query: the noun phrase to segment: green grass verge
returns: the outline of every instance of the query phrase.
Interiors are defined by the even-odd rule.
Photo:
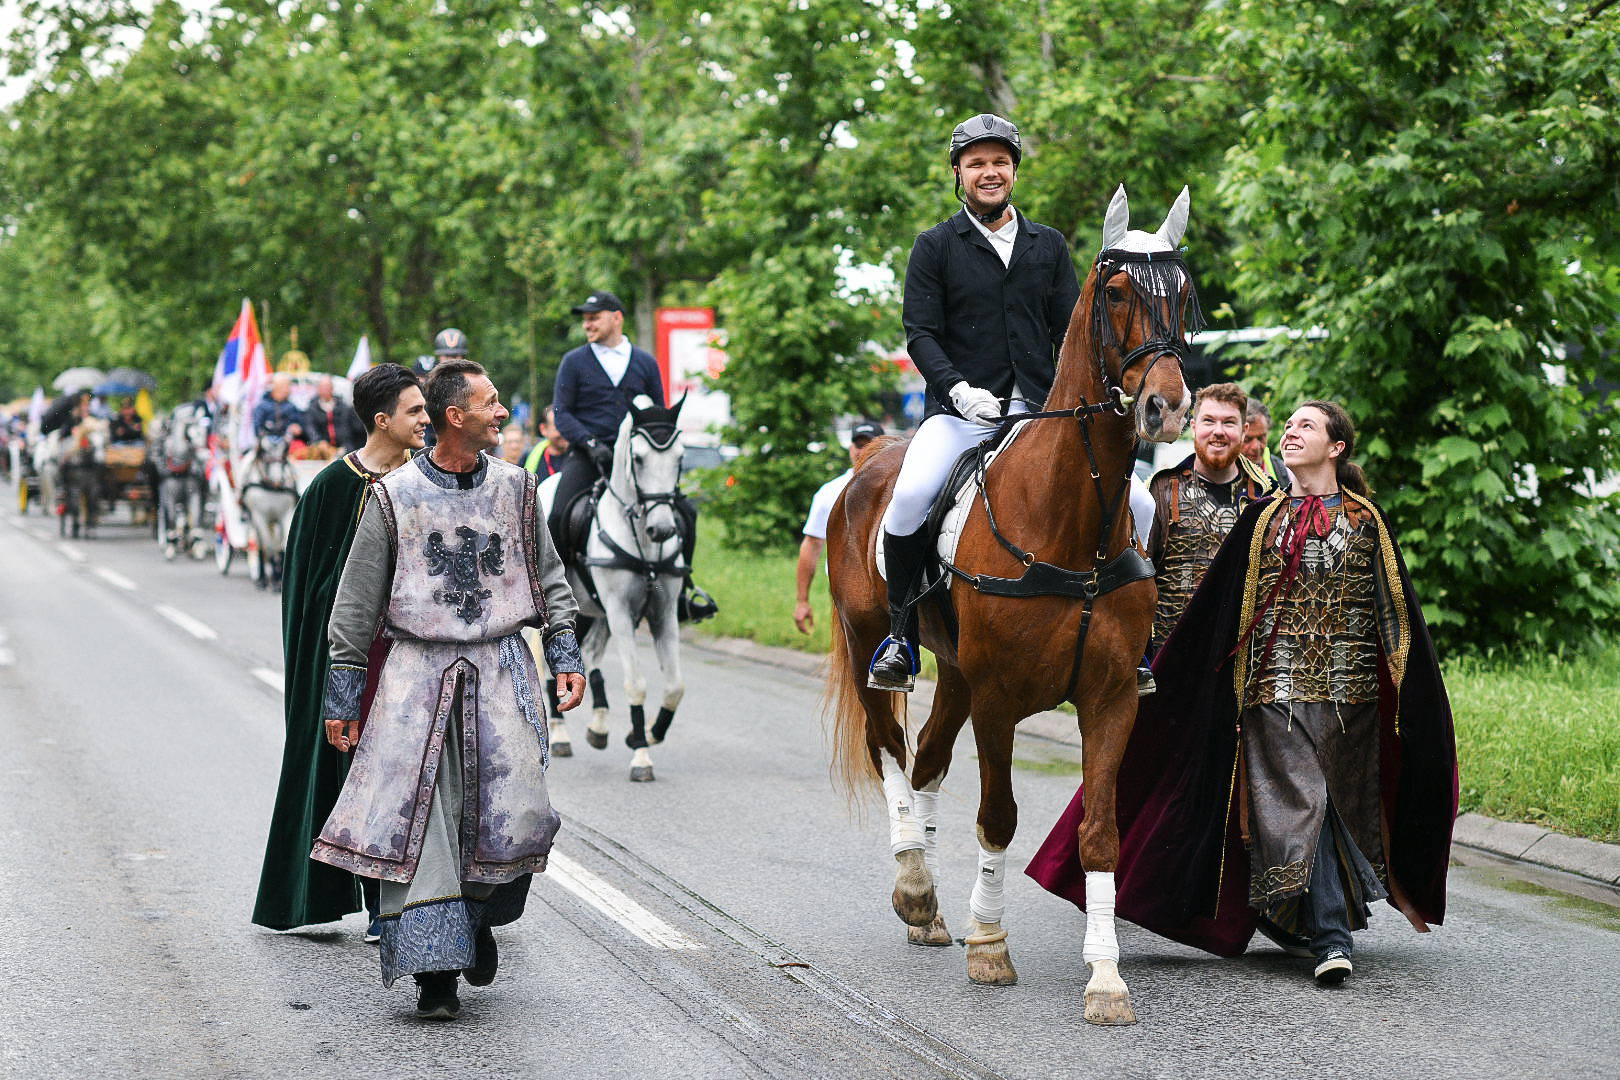
[[[1569,834],[1620,843],[1620,643],[1596,652],[1565,657],[1497,657],[1456,660],[1444,666],[1455,718],[1460,767],[1462,808],[1505,820],[1530,822]],[[802,636],[793,625],[795,554],[728,551],[719,525],[704,517],[700,532],[697,580],[717,597],[721,613],[702,630],[822,654],[828,652],[830,608],[824,566],[818,568],[811,596],[815,614],[814,633]],[[924,653],[924,677],[933,673],[932,657]]]

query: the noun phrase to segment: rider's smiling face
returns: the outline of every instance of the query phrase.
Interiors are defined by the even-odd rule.
[[[1017,171],[1010,148],[998,141],[986,140],[967,147],[959,157],[957,169],[964,193],[971,209],[976,213],[983,213],[1011,199]]]

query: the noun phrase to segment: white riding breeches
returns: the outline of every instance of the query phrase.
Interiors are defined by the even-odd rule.
[[[907,449],[883,523],[884,530],[892,535],[905,536],[917,532],[925,522],[929,508],[944,485],[955,462],[962,453],[993,435],[996,430],[941,412],[924,420]],[[1020,398],[1009,402],[1009,412],[1030,412],[1030,406]]]

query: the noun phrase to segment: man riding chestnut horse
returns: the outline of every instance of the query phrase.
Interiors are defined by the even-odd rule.
[[[1196,294],[1179,251],[1189,212],[1185,189],[1157,232],[1132,231],[1123,187],[1107,207],[1100,249],[1081,288],[1061,234],[1026,219],[1009,205],[1022,150],[1016,127],[987,113],[956,128],[949,152],[964,210],[917,238],[906,277],[904,315],[910,352],[929,384],[929,415],[911,440],[896,442],[865,457],[829,517],[829,580],[836,613],[829,693],[836,774],[852,789],[881,785],[888,803],[891,849],[897,865],[892,902],[915,944],[947,945],[954,937],[939,915],[934,844],[939,792],[957,736],[971,715],[980,769],[979,856],[966,935],[969,979],[986,985],[1015,982],[1003,919],[1006,854],[1018,822],[1011,782],[1013,732],[1021,719],[1067,700],[1075,705],[1084,746],[1085,817],[1077,828],[1086,904],[1087,1019],[1099,1023],[1133,1023],[1129,992],[1119,976],[1113,909],[1119,838],[1113,807],[1115,777],[1136,713],[1137,671],[1153,619],[1155,588],[1130,507],[1136,439],[1173,441],[1182,431],[1190,401],[1181,370],[1188,328],[1200,325]],[[920,643],[934,652],[940,673],[931,711],[911,754],[900,693],[912,688]],[[925,523],[942,488],[951,502],[942,539]]]

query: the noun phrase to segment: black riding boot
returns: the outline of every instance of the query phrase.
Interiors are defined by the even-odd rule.
[[[891,622],[890,634],[879,647],[869,668],[868,687],[909,693],[913,688],[919,664],[917,619],[914,604],[930,545],[926,527],[909,535],[897,536],[885,531],[883,537]]]
[[[674,504],[681,521],[681,553],[687,572],[678,598],[677,617],[679,623],[699,622],[715,616],[718,611],[717,602],[704,590],[694,584],[692,570],[696,544],[697,509],[684,494],[678,494]]]

